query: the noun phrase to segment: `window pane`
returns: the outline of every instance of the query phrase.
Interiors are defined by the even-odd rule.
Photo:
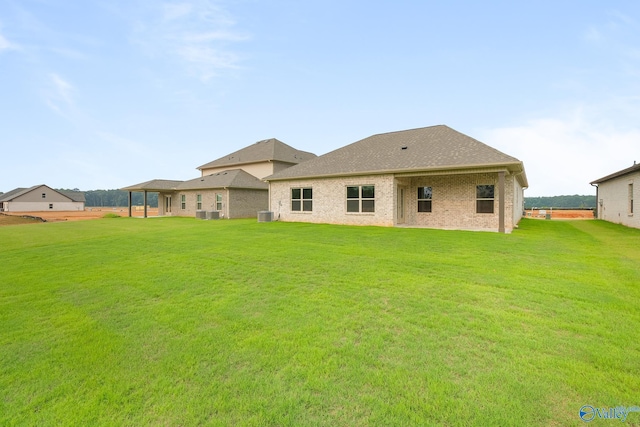
[[[304,200],[306,201],[303,201],[303,211],[312,211],[312,201],[308,200]]]
[[[418,201],[418,212],[430,212],[432,211],[432,207],[431,204],[432,204],[431,200],[427,200],[425,201]]]
[[[294,188],[290,191],[292,191],[292,195],[291,198],[294,199],[300,199],[301,197],[301,189],[299,188]]]
[[[359,200],[347,200],[347,212],[359,212]]]
[[[362,198],[373,198],[375,197],[374,192],[374,186],[362,186]]]
[[[363,200],[362,203],[362,212],[375,212],[375,201],[373,200]]]
[[[492,200],[477,200],[477,213],[494,213],[494,201]]]
[[[432,187],[418,187],[418,199],[431,199],[432,197]]]
[[[347,198],[359,198],[359,187],[347,187]]]
[[[477,188],[477,198],[481,199],[494,198],[494,186],[492,185],[478,185]]]
[[[303,189],[303,199],[312,199],[312,189],[310,188],[307,188]]]
[[[301,209],[301,202],[298,200],[292,200],[292,211],[300,211]]]

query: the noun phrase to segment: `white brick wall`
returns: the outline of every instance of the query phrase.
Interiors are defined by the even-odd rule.
[[[627,175],[599,184],[598,191],[598,218],[608,221],[625,225],[631,227],[640,228],[640,172]],[[629,211],[629,184],[633,184],[634,211],[632,215]]]
[[[393,175],[381,175],[301,180],[284,182],[276,181],[270,183],[270,210],[274,212],[274,219],[285,221],[340,224],[393,226],[397,224],[398,214],[396,207],[398,186],[405,188],[405,226],[451,229],[485,230],[498,231],[499,222],[498,211],[498,173],[467,174],[440,176],[427,176],[396,179]],[[375,185],[375,213],[352,214],[346,212],[346,187],[351,185]],[[522,215],[522,189],[512,175],[505,175],[505,231],[510,232]],[[495,185],[495,202],[493,214],[476,214],[476,185],[482,184]],[[291,212],[291,188],[308,187],[313,188],[313,212]],[[417,187],[428,186],[433,187],[432,213],[417,212]]]
[[[274,214],[274,219],[284,221],[360,225],[371,225],[394,226],[394,180],[392,175],[377,175],[371,176],[299,180],[283,182],[275,181],[270,183],[270,209]],[[375,213],[347,213],[346,208],[346,186],[375,185]],[[299,188],[309,187],[313,188],[313,212],[291,212],[291,188]]]

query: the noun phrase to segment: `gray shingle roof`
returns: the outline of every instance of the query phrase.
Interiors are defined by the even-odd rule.
[[[155,179],[149,181],[122,188],[122,190],[127,191],[151,191],[155,192],[160,191],[171,191],[175,189],[177,185],[178,185],[184,181],[174,180]]]
[[[293,164],[297,164],[316,157],[313,153],[298,150],[274,138],[256,142],[249,146],[198,167],[199,170],[220,167],[227,167],[263,161],[276,161]]]
[[[194,179],[180,183],[175,189],[180,190],[209,189],[214,188],[232,188],[257,189],[268,190],[268,184],[260,180],[254,176],[240,169],[234,169],[232,170],[227,170]]]
[[[241,169],[231,169],[186,181],[167,180],[157,179],[123,188],[121,189],[125,191],[141,191],[166,192],[184,190],[227,188],[262,189],[267,190],[269,185]]]
[[[634,162],[634,165],[630,167],[614,173],[601,178],[591,182],[591,184],[599,184],[603,182],[629,174],[638,171],[640,171],[640,164],[635,164]]]
[[[506,167],[515,172],[522,172],[523,186],[528,186],[522,162],[479,141],[443,125],[428,127],[387,133],[374,135],[303,163],[291,167],[265,178],[269,181],[303,178],[410,172],[489,167]]]
[[[17,188],[1,195],[0,196],[0,202],[3,202],[10,201],[14,198],[22,194],[28,190],[30,190],[34,187],[32,187],[28,189],[26,188]]]
[[[85,194],[83,192],[70,190],[55,190],[57,191],[75,202],[86,202]]]

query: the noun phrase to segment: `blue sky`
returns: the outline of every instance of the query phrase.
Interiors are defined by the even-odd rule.
[[[596,194],[588,182],[640,162],[640,3],[635,0],[499,1],[380,1],[196,0],[178,1],[136,0],[2,0],[0,8],[0,192],[44,183],[56,188],[105,189],[118,188],[157,178],[186,180],[199,176],[196,167],[262,139],[275,137],[296,148],[322,154],[376,133],[445,124],[524,161],[530,185],[525,195]]]

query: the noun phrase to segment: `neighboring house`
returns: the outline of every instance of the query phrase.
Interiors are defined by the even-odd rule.
[[[55,190],[43,184],[34,186],[30,188],[18,188],[0,195],[0,211],[11,212],[52,211],[79,211],[84,210],[85,200],[84,193],[77,191]]]
[[[634,204],[634,200],[640,200],[635,194],[640,194],[640,164],[633,163],[635,165],[591,182],[591,184],[597,187],[596,200],[597,198],[597,218],[635,228],[640,228],[640,212],[638,212],[638,203]]]
[[[276,139],[266,139],[196,168],[201,171],[201,177],[186,181],[164,180],[154,180],[122,188],[129,193],[129,206],[131,210],[131,191],[145,192],[145,201],[147,192],[158,192],[158,215],[163,216],[195,216],[197,211],[215,212],[221,218],[241,218],[256,217],[258,211],[268,210],[268,184],[261,180],[264,176],[269,175],[315,157],[315,154],[298,150]]]
[[[487,230],[509,233],[517,225],[523,214],[524,202],[523,191],[528,185],[523,162],[444,125],[429,127],[375,135],[266,177],[270,187],[270,208],[275,220],[320,223],[420,227],[450,229]]]

